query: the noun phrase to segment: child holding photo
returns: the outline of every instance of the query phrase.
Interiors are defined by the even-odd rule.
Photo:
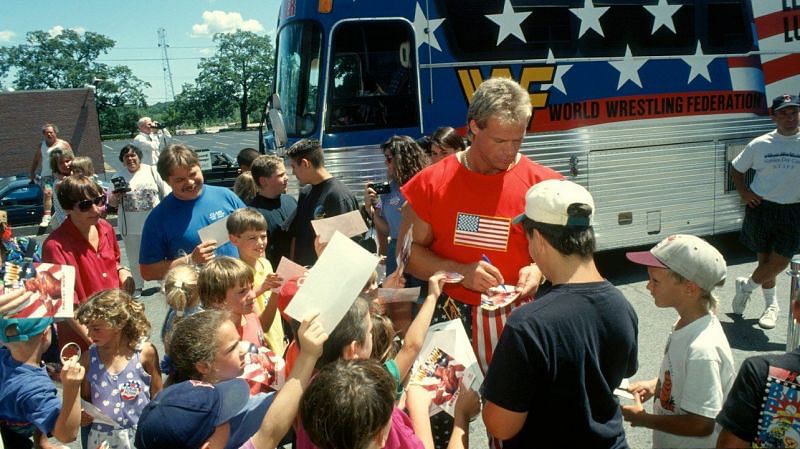
[[[7,448],[25,449],[34,447],[34,433],[38,444],[47,444],[46,435],[50,434],[62,443],[75,441],[80,424],[81,410],[79,397],[80,386],[86,372],[75,357],[65,361],[60,376],[63,387],[63,398],[59,399],[58,393],[45,368],[41,366],[42,356],[51,344],[51,334],[52,318],[21,319],[0,319],[0,386],[0,433]]]
[[[718,303],[711,290],[723,283],[726,276],[726,263],[723,257],[712,245],[697,237],[689,235],[673,235],[663,240],[650,251],[627,253],[628,260],[647,266],[650,281],[647,286],[655,301],[656,307],[672,307],[680,314],[668,339],[658,378],[631,383],[628,389],[634,394],[635,404],[622,407],[623,418],[634,426],[643,426],[653,429],[653,448],[684,448],[715,447],[719,430],[714,421],[733,383],[735,372],[732,355],[727,339],[715,314]],[[647,413],[641,403],[654,398],[653,413]]]
[[[267,233],[268,226],[263,214],[252,208],[243,208],[235,211],[230,215],[226,224],[231,244],[237,248],[240,258],[253,272],[253,285],[255,289],[255,296],[254,311],[259,317],[267,345],[275,354],[283,355],[285,348],[284,334],[280,315],[276,313],[277,309],[277,295],[271,299],[271,289],[279,287],[281,283],[280,277],[273,272],[273,268],[265,256],[265,251],[268,242]]]
[[[378,314],[373,314],[371,318],[373,326],[372,336],[373,342],[372,358],[380,361],[394,378],[397,385],[397,400],[402,393],[404,382],[414,362],[420,351],[429,327],[435,308],[437,299],[441,293],[446,276],[444,272],[438,272],[429,279],[428,293],[416,316],[408,328],[399,350],[395,349],[394,342],[396,333],[392,322],[388,317]]]

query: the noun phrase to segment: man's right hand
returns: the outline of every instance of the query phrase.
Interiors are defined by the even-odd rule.
[[[215,255],[216,245],[217,243],[214,239],[209,241],[200,243],[195,248],[190,255],[191,262],[196,265],[201,265],[206,263],[214,259]]]
[[[747,190],[739,194],[743,202],[747,207],[754,208],[758,207],[760,205],[763,198],[758,195],[751,190]]]
[[[462,283],[464,287],[477,292],[485,292],[493,287],[504,284],[504,280],[500,271],[494,266],[482,260],[467,266],[467,270],[463,273],[465,277]]]

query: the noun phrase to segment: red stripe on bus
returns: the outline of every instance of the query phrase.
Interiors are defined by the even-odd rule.
[[[756,68],[760,67],[760,58],[756,55],[751,56],[739,57],[728,57],[728,64],[729,68]]]
[[[791,54],[786,56],[772,60],[762,64],[765,82],[768,85],[773,83],[793,76],[800,75],[800,54]]]
[[[791,23],[793,16],[797,14],[797,11],[791,10],[782,10],[763,16],[754,19],[758,35],[758,39],[760,40],[784,33],[784,19],[789,21]]]

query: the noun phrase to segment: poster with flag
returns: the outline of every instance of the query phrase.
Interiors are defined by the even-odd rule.
[[[3,264],[2,275],[3,286],[0,293],[7,293],[18,290],[22,290],[32,293],[17,309],[9,315],[13,318],[39,318],[44,317],[73,318],[73,303],[75,279],[75,270],[73,266],[44,263],[35,263],[25,262],[19,263],[7,262]]]

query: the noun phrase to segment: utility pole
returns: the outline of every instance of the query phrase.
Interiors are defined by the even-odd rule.
[[[159,39],[158,45],[162,50],[162,68],[164,76],[165,92],[165,97],[166,101],[174,101],[175,98],[173,81],[172,76],[167,49],[168,45],[166,42],[166,32],[164,28],[159,28],[157,31]]]

